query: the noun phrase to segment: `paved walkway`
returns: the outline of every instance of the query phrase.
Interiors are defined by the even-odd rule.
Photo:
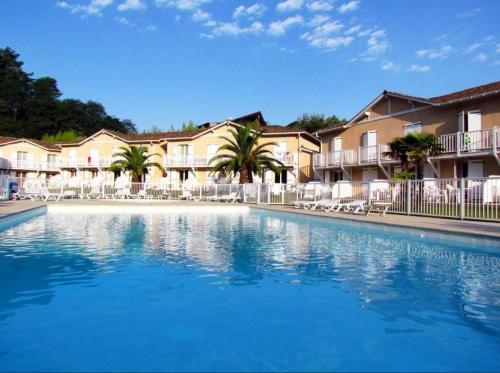
[[[373,223],[379,223],[393,226],[413,228],[420,228],[438,231],[500,238],[500,223],[476,221],[465,221],[450,219],[390,214],[383,216],[373,213],[367,217],[363,215],[354,215],[343,213],[330,213],[322,211],[316,211],[297,209],[290,206],[274,205],[260,205],[248,204],[249,207],[275,211],[294,213],[325,217],[333,219],[346,219],[354,221]],[[50,202],[46,203],[37,201],[0,201],[0,218],[6,216],[24,211],[48,204],[55,204],[68,206],[69,209],[71,205],[86,205],[90,204],[105,205],[117,205],[122,206],[126,204],[132,205],[163,206],[178,206],[182,205],[197,206],[225,206],[221,203],[193,202],[194,201],[127,200],[84,200],[76,199],[57,202]]]
[[[24,201],[0,201],[0,218],[6,217],[15,214],[26,211],[46,205],[46,203],[39,201],[22,200]]]

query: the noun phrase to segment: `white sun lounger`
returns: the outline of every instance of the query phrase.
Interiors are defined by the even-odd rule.
[[[310,203],[304,207],[306,209],[315,210],[319,208],[321,209],[325,209],[328,207],[332,206],[336,206],[339,204],[340,200],[333,200],[325,199],[323,200],[316,201]]]
[[[362,200],[354,200],[356,201],[349,202],[339,203],[335,205],[333,204],[325,209],[325,211],[336,212],[338,212],[342,210],[348,212],[352,212],[354,211],[359,212],[360,207],[361,209],[365,208],[363,207],[366,203],[366,201]]]
[[[183,191],[183,193],[177,198],[180,200],[193,200],[194,198],[191,192],[189,191]]]
[[[370,205],[366,211],[366,215],[367,217],[370,213],[370,212],[375,210],[375,211],[379,213],[380,216],[385,216],[392,204],[391,202],[375,202]]]
[[[58,193],[53,193],[49,192],[47,188],[41,188],[39,193],[36,195],[29,196],[31,200],[35,200],[40,199],[44,201],[58,201],[62,198],[64,198],[64,194]]]
[[[298,209],[300,208],[304,208],[314,202],[315,201],[307,200],[300,200],[302,201],[298,201],[294,202],[294,207]]]
[[[241,199],[240,198],[238,195],[238,192],[232,192],[232,193],[225,195],[219,197],[219,201],[222,202],[227,202],[234,203]]]

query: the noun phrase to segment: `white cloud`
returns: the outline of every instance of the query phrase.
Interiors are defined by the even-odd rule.
[[[427,72],[431,70],[430,66],[425,66],[414,64],[413,65],[412,64],[408,70],[408,71],[413,72]]]
[[[479,48],[484,44],[482,43],[476,43],[471,45],[466,49],[465,53],[470,53]]]
[[[496,45],[496,53],[500,53],[500,43]]]
[[[308,23],[307,25],[310,27],[316,27],[330,20],[330,17],[326,15],[315,15]]]
[[[471,17],[475,15],[479,12],[480,12],[480,8],[476,8],[471,10],[466,11],[456,14],[456,16],[460,18],[464,18]]]
[[[348,2],[343,4],[338,8],[338,12],[341,13],[345,13],[354,11],[358,9],[359,8],[360,0],[352,0]]]
[[[262,15],[266,9],[266,8],[263,4],[259,4],[257,3],[250,6],[246,7],[242,5],[238,6],[235,10],[233,14],[233,18],[237,18],[243,16],[251,18],[254,17],[258,17]]]
[[[362,37],[370,35],[373,31],[372,27],[367,29],[363,30],[358,33],[358,37]]]
[[[306,5],[309,10],[315,12],[327,12],[332,10],[333,8],[331,1],[325,0],[317,0],[311,2]]]
[[[155,0],[155,4],[158,6],[162,6],[176,8],[180,10],[194,10],[198,9],[201,5],[212,2],[210,1],[212,0]]]
[[[361,28],[361,26],[359,25],[351,27],[347,30],[346,30],[345,34],[349,35],[352,34],[357,33]]]
[[[303,4],[304,0],[286,0],[277,4],[276,9],[281,12],[288,11],[297,10],[301,8]]]
[[[393,72],[399,71],[399,69],[397,65],[394,62],[390,61],[386,61],[381,64],[381,69],[385,71],[395,71]]]
[[[438,49],[425,49],[419,50],[415,52],[416,56],[421,58],[425,57],[431,59],[445,58],[449,56],[449,55],[453,49],[450,45],[446,45]]]
[[[269,34],[273,36],[280,36],[284,35],[287,29],[292,26],[295,25],[303,24],[304,22],[302,16],[298,15],[295,16],[286,18],[285,20],[272,22],[269,26],[268,31]]]
[[[255,34],[259,33],[264,30],[264,25],[260,22],[257,21],[252,23],[249,27],[244,28],[235,23],[219,23],[212,31],[212,36],[222,36],[226,35],[233,36],[238,36],[244,34]]]
[[[351,36],[332,36],[332,34],[338,34],[344,26],[340,21],[336,20],[334,21],[326,22],[316,27],[312,30],[301,35],[301,39],[306,40],[311,46],[322,49],[332,51],[342,46],[348,46],[355,38]]]
[[[207,22],[211,20],[211,14],[200,9],[197,9],[192,15],[191,19],[196,22]]]
[[[295,51],[293,49],[285,47],[282,47],[278,50],[281,52],[290,53],[294,53]]]
[[[92,0],[86,5],[74,5],[66,1],[60,1],[56,2],[56,6],[63,9],[68,9],[72,13],[82,13],[85,15],[94,16],[98,16],[102,15],[102,10],[112,4],[114,0]]]
[[[126,0],[118,6],[118,10],[120,11],[137,10],[141,10],[146,9],[146,4],[141,1],[143,0]]]
[[[332,51],[337,49],[339,47],[344,46],[348,46],[355,38],[348,36],[347,37],[343,36],[334,36],[336,37],[318,38],[309,40],[309,44],[314,47]]]
[[[155,32],[158,30],[157,26],[153,25],[149,25],[145,27],[140,27],[136,24],[129,21],[127,18],[123,17],[116,17],[114,20],[120,24],[135,30],[143,32]]]
[[[488,57],[486,53],[479,53],[471,60],[474,62],[483,63],[487,61],[488,59]]]
[[[367,42],[367,49],[365,52],[365,56],[367,56],[369,60],[373,60],[375,56],[380,55],[386,52],[390,48],[390,44],[386,37],[385,31],[381,30],[378,30],[371,33],[369,38]]]

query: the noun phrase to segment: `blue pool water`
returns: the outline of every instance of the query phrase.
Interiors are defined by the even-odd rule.
[[[228,214],[209,213],[119,214],[45,213],[4,224],[0,233],[0,371],[136,371],[141,370],[210,371],[433,370],[500,370],[500,248],[497,243],[446,237],[338,222],[318,218],[253,211]]]

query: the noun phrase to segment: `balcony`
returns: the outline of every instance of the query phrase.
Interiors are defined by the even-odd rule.
[[[443,154],[437,158],[449,158],[464,157],[476,155],[492,155],[496,156],[499,151],[500,145],[500,131],[495,128],[477,131],[461,132],[439,136],[440,141],[444,149]],[[345,166],[368,165],[394,163],[395,161],[383,154],[389,150],[388,144],[379,144],[374,146],[362,147],[314,155],[313,164],[315,168],[341,168]]]
[[[35,171],[58,171],[59,168],[56,162],[39,162],[28,160],[10,160],[1,158],[0,163],[0,169],[24,170]]]
[[[88,157],[86,158],[63,158],[59,159],[57,164],[59,168],[109,168],[111,164],[115,159],[111,157],[107,157],[93,158]]]
[[[205,167],[209,166],[209,161],[212,157],[186,155],[181,156],[166,156],[163,163],[164,167],[184,167],[188,168],[195,167]]]
[[[200,167],[208,167],[212,165],[209,162],[212,156],[199,156],[185,155],[183,156],[169,156],[165,157],[163,162],[163,166],[167,168],[172,167],[181,167],[185,168]],[[284,153],[273,154],[274,158],[280,161],[286,166],[290,166],[296,164],[296,153],[282,152]]]
[[[487,129],[476,131],[454,133],[440,136],[441,143],[444,149],[444,155],[451,155],[462,156],[479,153],[493,153],[493,149],[497,152],[500,145],[500,132],[495,128]]]

